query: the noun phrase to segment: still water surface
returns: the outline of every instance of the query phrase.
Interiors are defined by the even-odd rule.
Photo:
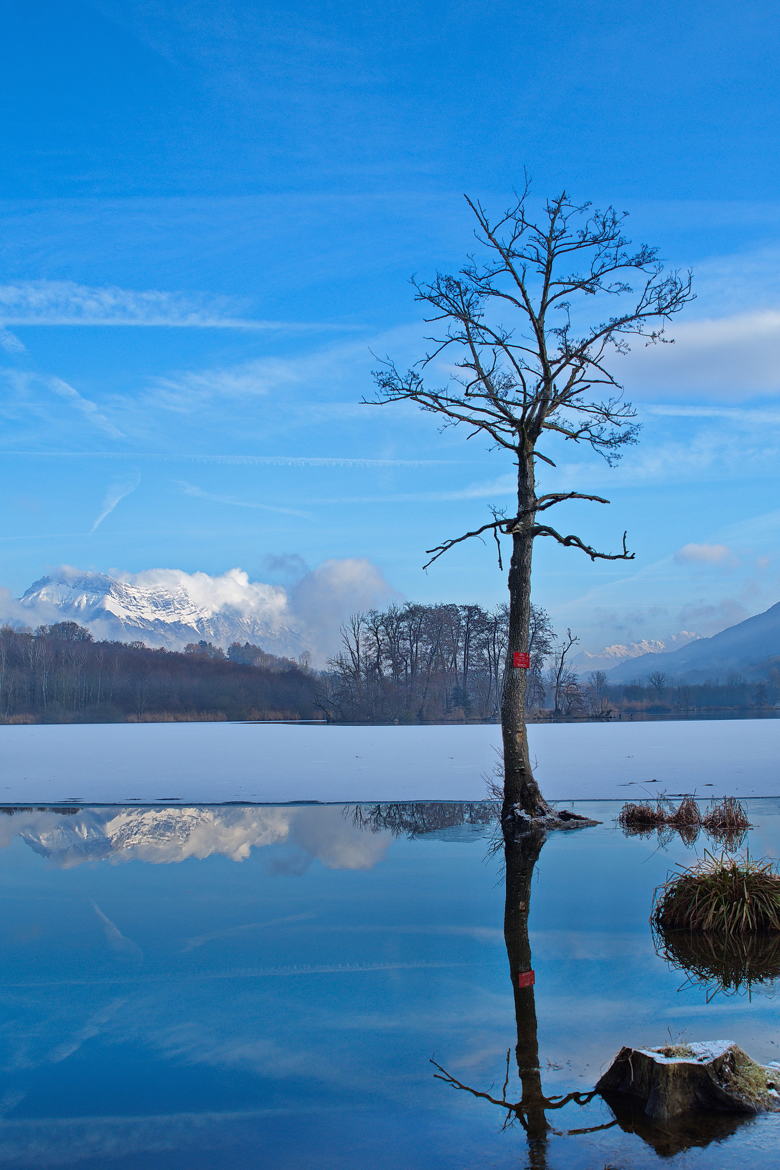
[[[710,1145],[679,1149],[680,1138],[626,1132],[602,1099],[547,1110],[548,1138],[531,1147],[519,1122],[503,1130],[504,1109],[436,1078],[432,1058],[462,1084],[502,1100],[520,1100],[513,1052],[519,1036],[504,933],[503,854],[489,850],[494,830],[481,806],[417,806],[385,810],[334,806],[17,809],[0,816],[1,984],[0,1166],[119,1168],[323,1168],[540,1167],[561,1170],[777,1167],[780,1114],[730,1125]],[[648,924],[652,892],[677,861],[688,861],[709,843],[624,837],[613,823],[618,804],[577,805],[604,822],[600,827],[549,838],[533,871],[530,928],[540,1069],[546,1099],[590,1089],[619,1047],[728,1037],[765,1062],[780,1060],[777,1003],[771,981],[732,997],[690,982],[656,954]],[[780,800],[752,801],[751,853],[778,856]]]

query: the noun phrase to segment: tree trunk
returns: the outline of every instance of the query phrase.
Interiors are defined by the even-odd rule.
[[[543,1092],[540,1067],[534,984],[520,986],[527,981],[521,977],[532,971],[532,958],[528,927],[533,871],[546,836],[540,832],[530,832],[514,840],[506,840],[505,847],[506,896],[505,904],[504,934],[514,999],[517,1031],[516,1060],[522,1088],[521,1111],[529,1145],[529,1170],[543,1170],[547,1165],[547,1137],[550,1127],[545,1114],[546,1099]]]
[[[528,670],[513,666],[513,653],[530,651],[531,577],[535,516],[532,510],[522,517],[514,532],[508,583],[509,591],[509,633],[501,712],[504,764],[504,793],[502,820],[505,824],[516,808],[531,816],[549,815],[552,811],[543,797],[533,774],[529,756],[526,721],[526,695]],[[536,501],[533,453],[530,449],[518,455],[518,512],[532,508]]]

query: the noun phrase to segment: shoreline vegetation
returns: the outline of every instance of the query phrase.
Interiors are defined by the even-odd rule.
[[[316,677],[304,665],[266,654],[259,647],[231,647],[228,654],[204,642],[186,647],[183,652],[149,648],[140,642],[94,641],[89,631],[70,621],[27,631],[0,628],[0,724],[55,723],[99,723],[305,719],[319,718]]]
[[[114,716],[91,712],[60,713],[50,712],[40,714],[22,713],[10,715],[0,714],[0,726],[36,726],[40,725],[117,723],[122,724],[178,723],[225,723],[238,722],[319,724],[325,726],[448,726],[500,725],[499,718],[483,719],[457,717],[407,721],[393,720],[338,720],[325,718],[321,712],[306,716],[287,710],[271,710],[251,711],[235,715],[218,710],[172,711],[163,710]],[[771,720],[780,718],[780,709],[751,711],[730,709],[708,709],[707,711],[665,714],[641,714],[606,720],[590,716],[574,717],[528,717],[528,725],[557,724],[675,722]]]
[[[35,631],[0,628],[0,724],[299,721],[363,725],[453,725],[498,723],[506,619],[505,606],[490,613],[476,606],[407,606],[355,617],[344,630],[343,649],[323,671],[313,671],[306,662],[272,656],[251,643],[233,643],[227,651],[204,641],[187,645],[183,651],[150,648],[141,642],[95,641],[88,630],[71,621],[40,627]],[[617,722],[779,717],[780,683],[731,677],[727,681],[674,685],[657,676],[646,684],[608,684],[605,672],[595,671],[582,680],[565,663],[572,636],[559,644],[543,609],[533,614],[534,650],[529,678],[528,723]]]

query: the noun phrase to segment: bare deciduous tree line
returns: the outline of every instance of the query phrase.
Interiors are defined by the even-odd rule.
[[[323,706],[331,719],[365,721],[416,721],[467,718],[495,719],[500,710],[510,615],[506,604],[490,611],[478,605],[437,604],[427,605],[411,603],[354,615],[342,631],[342,649],[331,661],[323,685]],[[533,606],[529,638],[530,664],[526,697],[530,710],[542,706],[549,691],[548,667],[555,657],[556,641],[547,611]],[[552,687],[562,704],[571,673],[556,667],[557,685]]]
[[[315,698],[316,678],[293,662],[275,658],[250,645],[232,648],[233,659],[206,643],[191,646],[186,654],[147,647],[142,643],[94,641],[89,631],[72,622],[62,622],[33,631],[0,627],[0,722],[117,722],[134,720],[311,718],[319,714]]]

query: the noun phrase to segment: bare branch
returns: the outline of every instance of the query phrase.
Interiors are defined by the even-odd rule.
[[[572,491],[564,493],[548,493],[537,498],[534,511],[539,511],[544,510],[561,502],[568,500],[581,500],[606,504],[611,503],[608,499],[599,496]]]
[[[508,518],[494,512],[494,520],[455,538],[449,538],[439,545],[426,550],[426,554],[435,554],[422,566],[425,570],[437,559],[456,545],[491,531],[498,547],[498,557],[499,567],[503,570],[503,564],[498,534],[512,535],[522,519],[568,500],[581,500],[609,504],[609,500],[603,497],[573,491],[564,493],[549,493],[537,498],[532,506],[519,510],[515,517]],[[610,557],[600,554],[593,554],[604,559],[631,559],[634,554],[627,557]],[[579,539],[575,537],[559,538],[562,543],[574,543]],[[533,535],[542,534],[542,530],[538,526],[533,529]],[[544,530],[552,535],[554,529]],[[587,546],[580,545],[587,552]]]
[[[503,566],[502,551],[498,531],[495,527],[493,530],[493,535],[496,546],[497,556],[499,571],[503,571]]]
[[[458,1080],[439,1064],[430,1057],[430,1063],[439,1071],[434,1074],[435,1079],[440,1079],[453,1087],[471,1094],[476,1097],[490,1101],[493,1104],[514,1112],[519,1107],[504,1100],[498,1099],[485,1092],[473,1088]]]
[[[447,539],[440,545],[426,550],[426,555],[433,554],[427,562],[423,565],[423,569],[427,569],[437,559],[456,545],[475,537],[481,537],[482,533],[490,531],[495,532],[504,530],[506,525],[516,521],[509,521],[504,517],[496,517],[493,521],[485,524],[456,538]]]
[[[576,535],[570,535],[564,536],[551,527],[542,525],[535,525],[533,529],[534,536],[550,536],[563,546],[578,548],[589,556],[591,560],[630,560],[635,558],[635,553],[628,552],[626,543],[627,531],[623,535],[623,551],[615,554],[602,553],[587,545]]]

